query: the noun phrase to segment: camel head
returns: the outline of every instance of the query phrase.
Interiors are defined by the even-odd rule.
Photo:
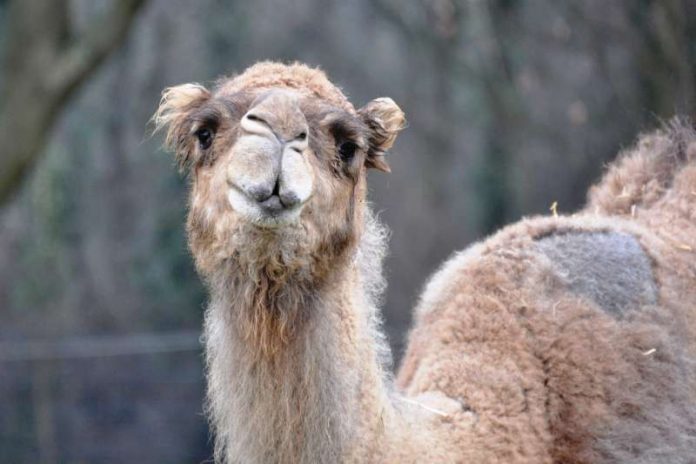
[[[206,277],[230,259],[242,265],[283,268],[285,272],[312,269],[345,253],[359,236],[366,192],[365,179],[367,168],[390,171],[384,155],[405,123],[403,113],[390,98],[375,99],[356,111],[339,89],[329,82],[323,72],[300,64],[287,65],[266,62],[254,65],[238,76],[220,80],[212,91],[196,84],[186,84],[166,89],[154,119],[157,127],[166,129],[166,145],[176,156],[180,168],[190,174],[191,184],[188,223],[189,242],[200,273]]]

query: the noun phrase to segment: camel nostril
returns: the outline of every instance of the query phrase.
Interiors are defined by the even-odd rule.
[[[270,188],[262,186],[256,186],[249,188],[246,192],[251,198],[260,203],[270,198],[274,194]]]
[[[248,113],[246,116],[246,117],[248,120],[257,122],[262,123],[268,125],[268,122],[264,119],[261,117],[257,115],[252,113]]]

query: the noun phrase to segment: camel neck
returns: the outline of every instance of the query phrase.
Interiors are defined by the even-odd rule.
[[[380,357],[383,350],[373,306],[369,296],[364,293],[357,264],[325,284],[317,293],[295,300],[304,302],[308,307],[296,308],[307,317],[273,353],[259,352],[259,345],[250,342],[237,317],[240,313],[254,309],[245,306],[249,300],[242,297],[250,288],[234,288],[246,282],[231,277],[226,284],[212,290],[211,303],[206,315],[206,338],[209,407],[217,437],[218,457],[228,456],[243,462],[342,462],[351,456],[358,459],[363,449],[371,446],[363,438],[368,436],[378,443],[385,422],[393,415],[384,379],[385,373]]]

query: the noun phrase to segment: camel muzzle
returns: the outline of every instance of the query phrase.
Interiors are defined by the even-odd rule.
[[[304,205],[311,196],[314,182],[314,169],[309,160],[308,128],[307,122],[296,101],[297,97],[293,92],[277,91],[263,96],[249,110],[240,121],[240,136],[232,148],[227,174],[227,179],[230,190],[228,198],[233,209],[247,219],[264,227],[279,226],[297,219]]]

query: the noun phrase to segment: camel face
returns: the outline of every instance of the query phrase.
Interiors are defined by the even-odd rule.
[[[404,123],[403,113],[391,99],[376,99],[357,111],[321,71],[304,66],[260,63],[238,76],[220,81],[212,92],[199,85],[187,84],[166,90],[155,118],[158,126],[167,128],[167,145],[175,152],[181,168],[189,171],[192,180],[188,224],[189,242],[199,270],[204,274],[230,257],[243,264],[248,253],[250,263],[263,265],[270,261],[282,263],[285,270],[317,265],[317,255],[322,254],[321,260],[331,260],[349,249],[358,234],[365,196],[366,168],[389,171],[384,155]],[[268,258],[265,263],[259,254]]]
[[[364,193],[355,187],[364,182],[364,166],[368,129],[358,116],[327,104],[310,95],[288,89],[274,88],[247,94],[246,99],[254,99],[249,105],[241,108],[244,113],[239,120],[226,125],[233,128],[231,135],[219,134],[223,138],[219,163],[213,164],[212,169],[225,171],[226,196],[236,222],[267,230],[275,229],[275,236],[282,237],[284,228],[300,227],[308,231],[318,226],[345,227],[341,223],[351,219],[346,207],[358,200],[357,196]],[[239,96],[232,95],[230,99],[239,101]]]
[[[199,111],[219,114],[215,122],[194,115],[191,130],[199,162],[191,169],[192,183],[189,216],[189,232],[193,251],[197,258],[213,251],[218,262],[232,256],[243,262],[247,251],[253,250],[258,264],[259,247],[267,251],[270,259],[281,259],[286,265],[297,260],[311,261],[311,255],[320,249],[340,251],[352,242],[365,191],[365,160],[368,129],[358,116],[297,91],[281,88],[273,88],[214,95]]]

